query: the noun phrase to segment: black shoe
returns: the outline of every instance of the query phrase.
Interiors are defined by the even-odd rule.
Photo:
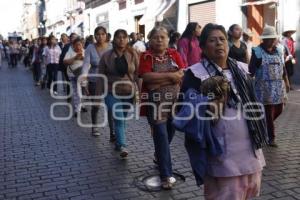
[[[108,140],[112,143],[116,141],[116,138],[115,134],[110,134],[110,140]]]
[[[154,153],[153,162],[155,165],[158,165],[158,160],[156,154],[157,153]]]
[[[81,112],[87,112],[88,110],[86,108],[82,107],[81,110]]]
[[[269,146],[272,147],[277,148],[278,146],[278,145],[275,141],[271,141],[270,143],[269,141]]]
[[[77,118],[77,114],[78,115],[76,111],[73,116],[75,118]]]
[[[41,89],[45,89],[45,82],[43,80],[41,83]]]

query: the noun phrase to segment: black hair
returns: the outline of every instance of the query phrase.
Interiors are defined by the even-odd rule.
[[[55,36],[51,34],[51,36],[50,34],[47,40],[47,44],[50,48],[51,44],[51,40],[53,39],[57,39],[56,38]]]
[[[75,39],[74,40],[72,43],[72,45],[76,44],[78,42],[82,42],[82,39],[79,37],[78,37]]]
[[[106,28],[102,26],[97,26],[99,27],[96,27],[94,31],[94,35],[96,35],[98,31],[102,30],[107,36],[107,33]]]
[[[115,48],[115,40],[118,35],[121,34],[125,35],[128,39],[129,37],[129,36],[126,30],[122,29],[119,29],[115,31],[113,38],[113,42],[112,42],[114,50]]]
[[[63,33],[62,32],[61,37],[66,36],[67,37],[69,36],[65,33]]]
[[[228,36],[228,40],[231,41],[232,39],[232,34],[234,30],[235,27],[240,25],[236,24],[232,24],[229,28],[227,34]]]
[[[216,24],[212,23],[210,23],[206,25],[205,24],[204,28],[203,28],[199,39],[200,43],[200,47],[203,48],[204,48],[208,39],[208,38],[212,31],[217,30],[221,31],[223,33],[227,40],[227,36],[225,28],[221,25]]]
[[[78,35],[75,33],[71,33],[69,37],[70,39],[74,36],[72,35]]]
[[[201,26],[196,22],[190,22],[186,27],[186,28],[181,36],[181,40],[183,38],[187,38],[189,41],[189,47],[190,51],[192,49],[191,40],[193,36],[193,34],[196,29],[198,25]]]
[[[179,32],[175,32],[171,33],[169,37],[170,37],[170,39],[169,43],[171,44],[175,43],[176,39],[179,39],[181,36]]]
[[[129,36],[126,30],[122,29],[119,29],[115,31],[113,38],[113,40],[112,45],[113,43],[113,47],[114,51],[116,49],[115,42],[116,37],[120,34],[122,34],[126,36],[128,39],[129,37]],[[128,43],[126,49],[127,51],[128,49],[128,53],[129,51],[131,55],[133,56],[134,52],[134,51],[130,46],[128,41]]]
[[[107,36],[108,42],[111,38],[111,33],[107,33]]]
[[[169,30],[168,34],[170,39],[172,36],[176,31],[173,29],[171,29],[172,30]]]
[[[200,25],[196,22],[190,22],[186,27],[186,28],[183,33],[181,37],[182,38],[186,38],[191,39],[193,35],[193,33],[198,25]]]
[[[129,36],[131,38],[132,38],[134,34],[138,34],[134,32],[131,32]]]

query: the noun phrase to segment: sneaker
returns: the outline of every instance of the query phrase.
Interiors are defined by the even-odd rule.
[[[174,182],[175,184],[176,180],[175,177],[173,180],[172,178],[174,177],[168,177],[166,178],[165,178],[161,180],[161,185],[162,189],[167,190],[171,190],[174,186]],[[175,182],[174,181],[175,178]]]
[[[125,147],[121,147],[120,150],[120,157],[122,158],[126,158],[128,156],[128,152],[126,148]]]
[[[99,130],[95,129],[92,129],[92,136],[96,137],[100,136],[100,134]]]
[[[78,115],[76,111],[73,116],[75,118],[77,118]]]
[[[54,95],[58,95],[58,92],[56,91],[53,92]]]

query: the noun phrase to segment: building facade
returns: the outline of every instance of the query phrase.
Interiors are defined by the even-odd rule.
[[[84,29],[83,28],[84,17],[83,12],[85,8],[85,5],[83,1],[73,0],[48,0],[46,3],[46,25],[47,31],[46,35],[48,35],[52,34],[57,37],[61,37],[59,36],[63,33],[71,34],[70,33],[74,32],[81,36],[83,36]]]
[[[85,36],[93,34],[93,30],[98,26],[103,26],[107,28],[108,32],[113,33],[119,28],[124,29],[128,31],[128,33],[133,32],[137,32],[142,33],[145,35],[154,27],[156,23],[161,23],[169,29],[177,30],[177,23],[178,3],[176,3],[176,0],[114,0],[110,1],[104,0],[103,1],[99,0],[94,1],[86,0],[86,9],[84,13],[85,17],[85,24]]]
[[[296,23],[299,16],[299,6],[297,6],[298,0],[198,0],[83,0],[24,0],[24,11],[22,21],[24,37],[29,38],[34,38],[40,35],[46,35],[53,34],[58,37],[62,33],[68,33],[75,32],[81,36],[85,36],[92,35],[94,30],[98,26],[102,26],[106,28],[108,32],[113,33],[120,28],[127,30],[129,32],[137,32],[142,33],[146,36],[151,29],[157,24],[161,24],[170,29],[176,30],[182,33],[189,22],[198,22],[202,27],[209,22],[222,24],[227,30],[231,24],[240,24],[245,29],[249,28],[254,34],[253,41],[257,44],[260,42],[259,37],[265,24],[276,26],[278,32],[280,33],[286,29],[292,27],[296,28]]]
[[[22,27],[23,38],[26,38],[31,40],[38,37],[39,35],[38,28],[39,22],[38,9],[38,5],[36,0],[24,0],[23,5],[23,11],[21,19],[21,23]]]

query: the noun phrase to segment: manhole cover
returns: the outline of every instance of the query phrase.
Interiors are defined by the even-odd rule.
[[[134,184],[140,189],[144,191],[160,191],[161,189],[161,183],[160,178],[158,174],[156,174],[148,175],[150,174],[146,174],[136,178]],[[173,173],[173,176],[172,181],[176,182],[175,183],[175,186],[185,182],[185,177],[182,175],[178,173]]]

